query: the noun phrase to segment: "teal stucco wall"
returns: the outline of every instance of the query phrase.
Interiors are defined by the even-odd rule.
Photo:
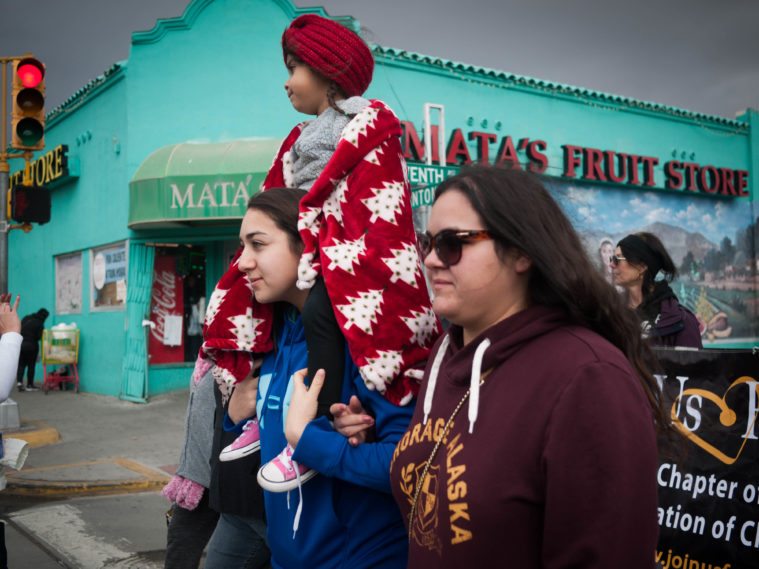
[[[29,234],[12,230],[9,241],[9,290],[22,296],[20,312],[26,314],[45,306],[51,314],[46,323],[46,328],[61,322],[76,322],[81,331],[79,371],[81,390],[113,395],[119,392],[125,321],[123,310],[96,312],[90,310],[90,248],[126,239],[127,203],[125,157],[120,147],[126,132],[126,85],[122,74],[91,93],[80,107],[51,122],[45,136],[48,150],[65,143],[69,148],[69,161],[78,163],[82,176],[52,190],[52,218],[50,223],[35,227]],[[55,310],[55,255],[82,252],[82,314],[57,314]],[[41,366],[37,366],[37,380],[41,381]]]

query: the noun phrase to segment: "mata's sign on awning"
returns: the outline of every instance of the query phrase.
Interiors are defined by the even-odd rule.
[[[151,227],[170,226],[179,222],[195,222],[213,220],[239,220],[245,213],[248,199],[257,193],[279,147],[281,141],[270,139],[252,139],[210,144],[186,143],[164,147],[150,154],[140,166],[130,182],[129,227],[136,229]]]

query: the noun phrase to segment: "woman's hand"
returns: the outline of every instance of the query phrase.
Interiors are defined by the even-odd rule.
[[[20,333],[21,329],[21,323],[17,312],[19,304],[20,298],[18,295],[13,306],[10,303],[12,294],[8,293],[0,295],[0,334],[3,334],[7,332],[13,332]]]
[[[259,378],[252,375],[261,365],[260,360],[255,362],[251,374],[242,381],[236,385],[230,398],[229,405],[227,411],[229,417],[232,422],[236,424],[246,419],[255,415],[256,407],[257,390]]]
[[[324,382],[325,372],[321,369],[316,372],[309,388],[305,385],[304,380],[308,369],[301,369],[293,375],[293,391],[285,427],[285,434],[289,444],[295,449],[308,423],[316,417],[319,394]]]
[[[358,398],[354,394],[347,405],[340,403],[333,404],[330,408],[330,412],[334,418],[334,427],[339,433],[348,438],[349,445],[357,446],[366,441],[372,433],[371,430],[374,425],[374,419],[366,413]]]

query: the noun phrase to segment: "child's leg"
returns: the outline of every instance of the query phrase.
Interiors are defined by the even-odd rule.
[[[325,369],[325,381],[319,395],[317,416],[327,416],[331,419],[329,408],[332,404],[340,401],[342,391],[345,365],[345,340],[336,318],[322,278],[318,278],[307,298],[303,309],[302,316],[308,351],[308,363],[309,377],[313,377],[314,373],[319,369]]]

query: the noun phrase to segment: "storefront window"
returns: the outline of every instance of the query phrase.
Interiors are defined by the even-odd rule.
[[[202,325],[205,312],[206,300],[205,274],[206,268],[206,252],[204,247],[191,245],[178,245],[174,247],[161,247],[156,250],[151,301],[150,319],[152,323],[148,345],[150,363],[154,365],[195,361],[202,342]]]
[[[91,307],[92,311],[119,310],[124,308],[126,301],[127,273],[127,250],[126,241],[116,244],[91,250],[90,266],[91,298]]]
[[[80,314],[82,310],[82,256],[81,252],[70,254],[55,257],[55,279],[56,301],[56,314]]]

